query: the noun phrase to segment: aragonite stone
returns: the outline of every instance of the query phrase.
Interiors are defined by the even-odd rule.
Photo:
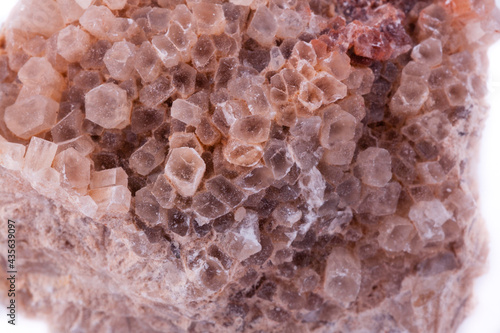
[[[24,312],[47,320],[53,332],[250,332],[455,332],[472,306],[472,280],[482,272],[487,256],[486,235],[478,213],[474,169],[478,141],[486,112],[486,51],[500,31],[499,13],[492,0],[327,1],[235,0],[212,1],[158,0],[21,0],[1,30],[0,59],[0,228],[6,228],[7,219],[16,220],[18,247],[16,303]],[[5,265],[1,265],[0,278],[6,279]],[[0,233],[0,243],[6,243],[5,233]]]
[[[115,84],[111,83],[106,83],[89,91],[85,96],[85,103],[86,117],[87,119],[104,128],[123,128],[130,123],[130,118],[131,110],[126,91]]]

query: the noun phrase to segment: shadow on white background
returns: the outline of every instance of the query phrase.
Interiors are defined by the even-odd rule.
[[[470,316],[465,320],[457,333],[500,333],[500,146],[500,41],[490,48],[488,55],[490,63],[488,83],[489,93],[487,98],[491,108],[484,128],[480,150],[480,159],[478,167],[478,177],[480,193],[479,203],[482,215],[487,225],[489,233],[489,265],[487,273],[475,281],[475,288],[476,306]],[[497,7],[500,1],[497,0]]]
[[[479,175],[480,203],[481,210],[489,231],[490,242],[489,269],[487,273],[475,281],[475,291],[476,307],[459,329],[457,333],[500,333],[500,111],[500,53],[500,42],[496,42],[489,51],[490,66],[488,87],[490,92],[488,97],[491,108],[483,134],[478,171]],[[15,328],[7,323],[6,308],[2,306],[0,310],[0,333],[48,333],[47,325],[43,322],[26,318],[18,315]],[[6,19],[11,8],[18,0],[0,0],[0,23]],[[496,0],[498,7],[500,4],[500,0]]]

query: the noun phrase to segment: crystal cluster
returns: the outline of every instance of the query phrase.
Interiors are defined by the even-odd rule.
[[[4,27],[0,61],[0,138],[1,220],[20,220],[19,239],[26,238],[21,280],[22,306],[28,311],[49,316],[56,332],[455,332],[469,308],[472,279],[480,272],[487,253],[471,175],[475,149],[485,112],[485,52],[500,29],[493,1],[449,0],[424,1],[228,0],[20,0]]]

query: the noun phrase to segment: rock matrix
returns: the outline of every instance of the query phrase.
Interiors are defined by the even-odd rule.
[[[499,14],[492,0],[405,1],[401,0],[328,1],[324,0],[21,0],[3,27],[0,51],[0,226],[5,231],[8,218],[18,221],[18,300],[23,310],[47,320],[56,332],[455,332],[470,307],[473,278],[480,274],[487,255],[484,229],[477,211],[477,195],[473,178],[476,148],[487,108],[485,101],[487,64],[486,51],[500,29]],[[0,254],[2,288],[6,287],[6,256]],[[6,243],[6,233],[0,233],[1,244]]]

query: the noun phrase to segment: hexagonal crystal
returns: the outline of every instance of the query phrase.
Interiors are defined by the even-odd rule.
[[[126,91],[112,83],[106,83],[88,92],[85,96],[85,100],[86,118],[95,123],[105,128],[123,128],[130,123],[131,105],[128,100]]]
[[[19,137],[24,139],[28,139],[34,135],[41,133],[50,129],[55,123],[57,113],[59,109],[59,104],[44,96],[31,96],[26,99],[20,100],[13,105],[5,109],[4,119],[9,130]]]
[[[182,147],[184,148],[178,148],[172,149],[168,158],[165,168],[165,174],[174,186],[179,194],[183,196],[193,196],[202,180],[206,168],[205,163],[198,153],[192,148]]]

